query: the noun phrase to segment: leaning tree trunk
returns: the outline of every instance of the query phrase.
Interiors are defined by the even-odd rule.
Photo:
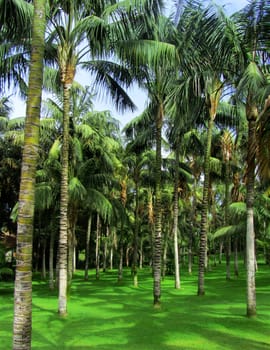
[[[160,307],[161,289],[161,281],[162,247],[162,226],[161,203],[161,163],[162,159],[161,150],[161,134],[163,119],[163,106],[160,104],[158,114],[156,118],[156,157],[155,172],[156,170],[155,179],[155,226],[154,230],[153,251],[153,274],[154,276],[153,287],[154,307]]]
[[[246,204],[247,208],[247,216],[246,239],[246,260],[247,282],[247,317],[256,316],[256,296],[255,277],[256,269],[255,246],[254,214],[254,192],[255,170],[255,158],[256,146],[255,148],[256,140],[256,121],[258,113],[257,108],[253,106],[248,104],[247,106],[248,132],[248,142],[247,165],[247,180],[246,184],[247,190]]]
[[[42,89],[45,23],[45,0],[34,0],[34,10],[32,30],[31,64],[30,68],[25,128],[20,188],[19,199],[19,205],[17,231],[16,262],[16,271],[14,295],[13,345],[13,350],[27,350],[31,349],[32,309],[32,248],[34,217],[36,165],[38,156],[39,134],[40,110]]]

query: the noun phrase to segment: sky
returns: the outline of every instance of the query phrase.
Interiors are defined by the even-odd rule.
[[[94,103],[94,109],[100,111],[107,110],[111,110],[112,116],[120,121],[120,127],[122,127],[128,122],[135,117],[141,114],[141,112],[145,109],[147,101],[147,97],[145,92],[141,90],[134,86],[128,90],[129,95],[137,107],[136,111],[132,112],[128,111],[122,114],[118,112],[113,108],[113,104],[108,100],[104,99],[96,99]],[[225,11],[229,14],[237,11],[245,6],[248,2],[248,0],[217,0],[214,2],[224,7]],[[17,95],[11,98],[13,105],[13,110],[11,114],[11,118],[25,116],[26,102],[21,100]],[[86,78],[87,74],[85,73],[78,72],[75,78],[78,81],[82,84],[89,85],[89,83]],[[173,8],[174,0],[170,0],[166,2],[166,11],[169,15]]]

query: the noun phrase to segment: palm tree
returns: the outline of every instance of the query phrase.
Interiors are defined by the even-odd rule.
[[[269,33],[266,29],[268,25],[269,7],[269,1],[258,1],[250,2],[243,10],[236,14],[234,18],[243,49],[243,63],[240,70],[241,74],[239,77],[238,90],[239,97],[245,102],[246,112],[246,117],[248,124],[247,168],[246,175],[246,191],[247,217],[246,240],[246,258],[247,262],[246,266],[247,276],[247,316],[256,316],[256,298],[255,275],[256,267],[255,248],[254,207],[255,178],[256,144],[256,124],[259,118],[259,113],[268,105],[261,102],[269,95],[267,78],[264,72],[265,66],[269,56],[267,50],[267,46],[269,42]]]
[[[62,152],[62,168],[60,222],[60,236],[59,245],[60,255],[59,284],[59,314],[64,316],[67,312],[67,302],[66,298],[67,280],[67,224],[68,202],[68,150],[70,99],[70,91],[78,65],[82,65],[96,75],[96,83],[106,88],[116,102],[119,109],[126,106],[135,107],[118,83],[122,82],[127,85],[131,83],[131,77],[127,70],[112,61],[97,60],[96,58],[111,54],[117,39],[121,41],[127,37],[122,37],[123,33],[127,34],[127,28],[130,29],[130,33],[134,33],[134,18],[140,17],[144,10],[149,14],[156,7],[151,7],[152,2],[145,1],[140,8],[141,12],[137,12],[138,6],[135,11],[134,2],[118,3],[107,1],[103,3],[97,2],[83,3],[70,0],[55,4],[53,8],[50,26],[51,32],[47,39],[52,46],[60,72],[60,78],[63,94],[63,129]],[[122,30],[123,23],[127,24],[126,29]],[[48,54],[48,58],[53,57]]]
[[[31,349],[32,289],[32,249],[33,229],[35,181],[36,163],[37,162],[39,138],[39,125],[41,98],[43,75],[44,39],[46,22],[45,15],[46,0],[34,0],[34,12],[32,28],[32,34],[31,65],[29,79],[24,145],[19,200],[19,209],[17,235],[16,262],[16,274],[14,296],[14,313],[13,336],[13,349]]]

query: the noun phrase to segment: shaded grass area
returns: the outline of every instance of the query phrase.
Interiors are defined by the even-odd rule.
[[[117,271],[112,271],[101,274],[101,279],[96,282],[93,271],[88,283],[83,280],[83,272],[78,271],[74,277],[72,288],[68,303],[68,316],[60,319],[57,313],[58,302],[57,297],[57,292],[49,292],[47,284],[36,279],[33,283],[33,334],[32,349],[41,350],[57,349],[82,350],[114,350],[119,349],[134,350],[219,349],[241,349],[245,350],[270,349],[270,268],[266,266],[260,266],[257,275],[257,299],[258,317],[250,319],[245,317],[245,273],[241,270],[241,276],[231,281],[226,281],[224,272],[225,266],[221,265],[206,274],[206,295],[202,297],[197,297],[197,276],[182,275],[182,286],[181,290],[175,290],[173,277],[166,277],[162,284],[162,309],[154,309],[152,303],[152,285],[151,270],[145,269],[139,273],[139,288],[132,287],[132,280],[129,271],[125,271],[124,280],[121,284],[117,283]],[[12,337],[13,295],[13,284],[0,282],[0,349],[11,349]]]

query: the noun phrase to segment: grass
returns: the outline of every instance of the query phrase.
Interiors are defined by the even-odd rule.
[[[145,269],[139,273],[139,288],[133,288],[130,272],[126,270],[123,283],[117,284],[117,271],[112,271],[101,274],[101,280],[96,282],[93,271],[88,282],[83,281],[83,273],[79,270],[75,275],[68,303],[68,316],[60,319],[57,313],[57,292],[50,293],[45,283],[35,279],[33,283],[33,323],[32,350],[63,350],[67,349],[72,350],[173,350],[180,349],[213,350],[239,349],[249,350],[270,349],[270,267],[260,265],[257,274],[257,301],[258,317],[249,319],[245,315],[245,273],[241,270],[241,277],[226,282],[224,272],[225,266],[221,265],[206,274],[206,295],[202,297],[197,297],[197,276],[182,275],[182,286],[181,290],[175,290],[173,277],[167,277],[162,283],[162,309],[154,309],[152,303],[152,282],[150,270]],[[13,288],[12,283],[0,282],[0,348],[7,350],[12,348]]]

